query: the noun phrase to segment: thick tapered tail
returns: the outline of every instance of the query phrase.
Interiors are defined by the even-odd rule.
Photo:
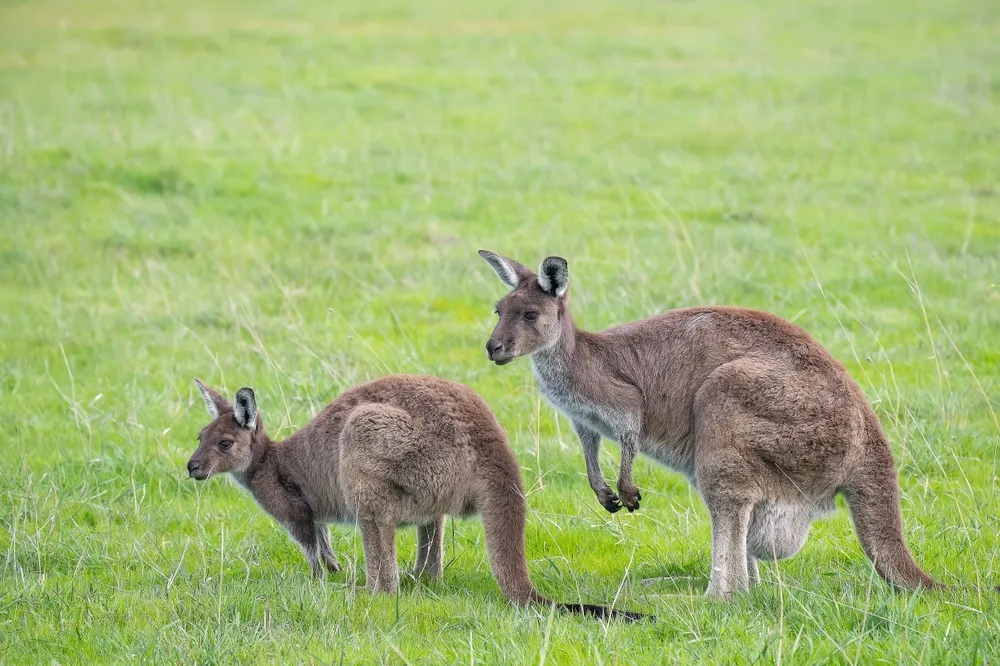
[[[902,529],[899,485],[889,445],[879,428],[868,442],[865,457],[854,476],[843,489],[862,548],[881,577],[896,587],[907,589],[937,589],[945,587],[922,571],[913,558],[906,544]]]
[[[505,597],[512,602],[522,605],[542,599],[533,585],[528,574],[525,547],[526,505],[517,468],[507,469],[508,465],[499,465],[491,470],[484,470],[483,482],[484,488],[481,511],[486,539],[486,545],[491,570]]]
[[[546,605],[553,604],[561,610],[590,616],[606,620],[613,619],[632,621],[643,619],[643,615],[626,611],[613,610],[603,606],[584,604],[573,604],[553,602],[540,595],[533,585],[528,573],[525,547],[526,505],[516,465],[512,460],[512,464],[494,468],[484,475],[484,495],[481,509],[490,566],[505,598],[520,605],[535,603]]]
[[[555,602],[555,606],[561,610],[572,613],[576,613],[593,617],[603,620],[618,620],[626,622],[634,622],[648,620],[653,620],[652,616],[647,615],[634,612],[612,609],[603,606],[587,604],[574,604]]]

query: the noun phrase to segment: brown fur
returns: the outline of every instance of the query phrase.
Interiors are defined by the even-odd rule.
[[[418,537],[416,574],[439,578],[442,574],[444,515],[467,516],[479,510],[482,514],[491,569],[506,598],[518,604],[549,603],[535,589],[528,575],[525,551],[526,507],[518,465],[504,432],[486,403],[465,385],[433,377],[395,375],[350,388],[293,435],[280,443],[269,440],[258,414],[252,389],[239,389],[234,406],[217,393],[196,381],[214,420],[199,433],[200,444],[188,463],[189,475],[199,480],[227,471],[252,493],[259,505],[281,523],[306,554],[314,576],[322,577],[323,567],[337,572],[340,566],[330,546],[327,523],[356,521],[361,531],[369,590],[394,593],[399,585],[395,538],[398,525],[416,524]],[[600,616],[634,619],[640,616],[590,605],[560,604],[566,610]]]
[[[712,568],[709,593],[724,597],[757,581],[757,560],[775,560],[794,555],[804,543],[812,519],[832,510],[837,492],[847,499],[861,545],[882,578],[902,588],[940,587],[914,563],[903,538],[897,477],[891,451],[877,418],[844,366],[801,328],[772,314],[733,307],[683,308],[595,334],[576,329],[568,308],[568,264],[559,256],[543,260],[538,274],[508,258],[480,251],[512,291],[497,304],[498,323],[486,346],[491,360],[501,366],[520,356],[530,356],[542,393],[571,419],[583,445],[590,485],[606,510],[639,509],[641,496],[632,479],[633,458],[639,451],[685,474],[703,496],[712,518]],[[602,435],[621,444],[622,457],[616,495],[605,482],[597,459]]]

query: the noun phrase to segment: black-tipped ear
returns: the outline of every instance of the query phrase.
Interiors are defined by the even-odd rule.
[[[244,427],[252,430],[256,427],[257,415],[257,406],[253,389],[248,387],[243,387],[237,391],[235,398],[235,417],[238,423]]]
[[[212,389],[204,385],[199,379],[195,378],[194,381],[200,392],[209,413],[213,419],[217,418],[221,412],[230,408],[229,403],[218,393]]]
[[[496,254],[486,250],[479,250],[478,253],[482,258],[488,262],[503,282],[512,289],[516,288],[522,280],[529,278],[532,275],[530,270],[521,264],[511,259]]]
[[[540,266],[538,277],[538,283],[545,292],[555,297],[560,297],[564,295],[568,288],[568,263],[564,258],[556,256],[550,256],[543,260]]]

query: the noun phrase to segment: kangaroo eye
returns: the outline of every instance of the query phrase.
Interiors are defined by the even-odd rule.
[[[218,446],[222,449],[224,450],[230,448],[233,444],[233,440],[230,440],[226,439],[228,440],[223,440],[219,442]]]
[[[524,314],[524,318],[528,321],[536,321],[539,316],[539,312],[529,311]]]

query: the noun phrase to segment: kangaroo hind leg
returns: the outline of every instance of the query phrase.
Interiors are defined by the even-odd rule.
[[[377,592],[396,593],[399,583],[399,575],[396,557],[395,526],[391,524],[370,519],[358,520],[365,558],[366,586],[370,591]]]
[[[431,578],[441,578],[443,570],[443,552],[444,516],[440,516],[433,523],[417,526],[417,559],[415,569],[415,576],[425,576]]]
[[[316,539],[319,547],[319,555],[323,563],[330,572],[339,572],[341,568],[335,553],[332,548],[329,537],[329,529],[326,525],[317,523],[315,526]]]
[[[709,596],[725,599],[729,598],[733,592],[748,590],[750,582],[747,548],[747,528],[751,508],[751,504],[720,503],[709,505],[712,525],[712,567],[709,586],[707,592]]]

